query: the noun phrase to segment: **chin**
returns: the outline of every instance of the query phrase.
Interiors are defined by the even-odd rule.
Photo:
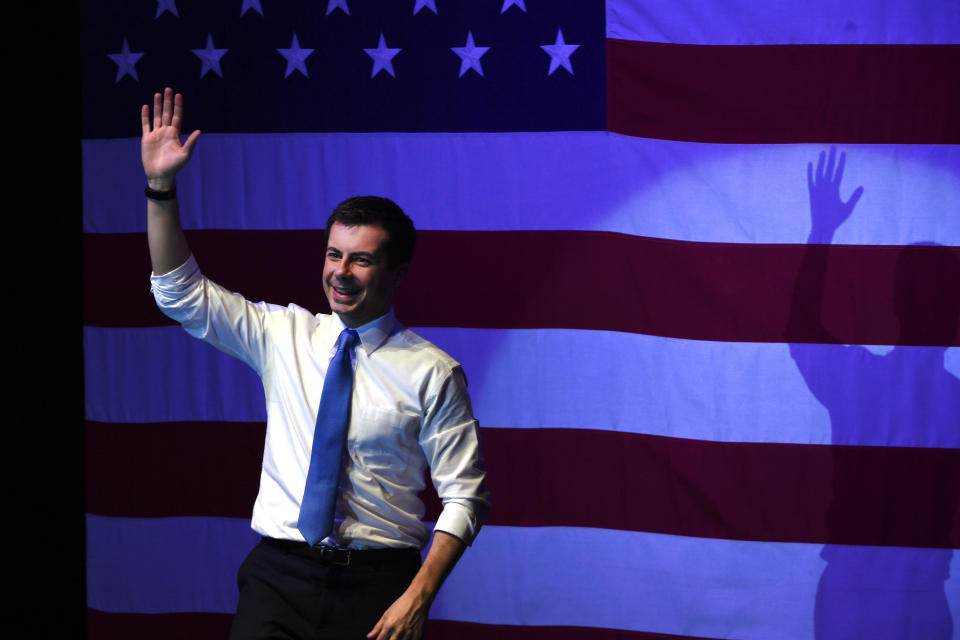
[[[355,313],[356,309],[354,307],[346,306],[342,304],[335,303],[331,303],[330,307],[332,312],[342,316],[349,316],[354,313]]]

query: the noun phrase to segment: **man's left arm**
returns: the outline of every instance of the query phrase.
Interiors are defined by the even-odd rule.
[[[373,640],[416,640],[422,636],[430,607],[443,582],[449,574],[467,547],[460,539],[442,531],[435,531],[433,542],[422,566],[405,592],[385,612],[367,637]]]
[[[485,466],[480,449],[478,424],[473,415],[464,372],[457,365],[441,379],[427,401],[419,441],[430,467],[432,479],[444,507],[434,528],[433,542],[423,564],[404,594],[388,608],[368,636],[372,640],[418,640],[422,635],[430,607],[441,586],[467,547],[473,542],[489,510],[489,495],[485,483]]]

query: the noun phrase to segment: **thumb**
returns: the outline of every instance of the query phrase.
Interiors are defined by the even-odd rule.
[[[183,146],[185,151],[188,155],[192,155],[194,149],[199,138],[201,134],[201,130],[194,130],[190,135],[184,143]]]
[[[863,194],[864,188],[860,185],[853,193],[848,201],[845,206],[848,212],[852,211]]]

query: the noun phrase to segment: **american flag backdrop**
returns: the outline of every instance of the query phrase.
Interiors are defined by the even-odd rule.
[[[257,538],[248,525],[259,476],[265,416],[261,383],[246,366],[187,336],[156,310],[149,292],[138,108],[167,85],[186,95],[186,131],[203,130],[194,158],[178,180],[183,222],[200,265],[214,280],[253,299],[328,311],[320,286],[324,221],[337,202],[354,195],[384,195],[401,204],[420,229],[417,258],[395,301],[398,317],[464,364],[481,433],[493,503],[491,517],[432,605],[430,638],[960,638],[960,238],[960,4],[953,0],[740,0],[90,0],[81,4],[88,635],[92,638],[225,637],[236,602],[235,571]],[[849,213],[832,238],[811,237],[811,216]],[[436,496],[428,495],[427,520],[440,513]]]

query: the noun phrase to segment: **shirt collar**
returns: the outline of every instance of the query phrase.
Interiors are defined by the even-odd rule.
[[[390,336],[395,332],[398,324],[392,307],[387,313],[372,321],[355,329],[359,335],[360,343],[368,356],[385,343]],[[333,320],[330,331],[326,337],[326,341],[328,348],[331,352],[335,350],[340,333],[347,327],[337,314],[333,314]]]

